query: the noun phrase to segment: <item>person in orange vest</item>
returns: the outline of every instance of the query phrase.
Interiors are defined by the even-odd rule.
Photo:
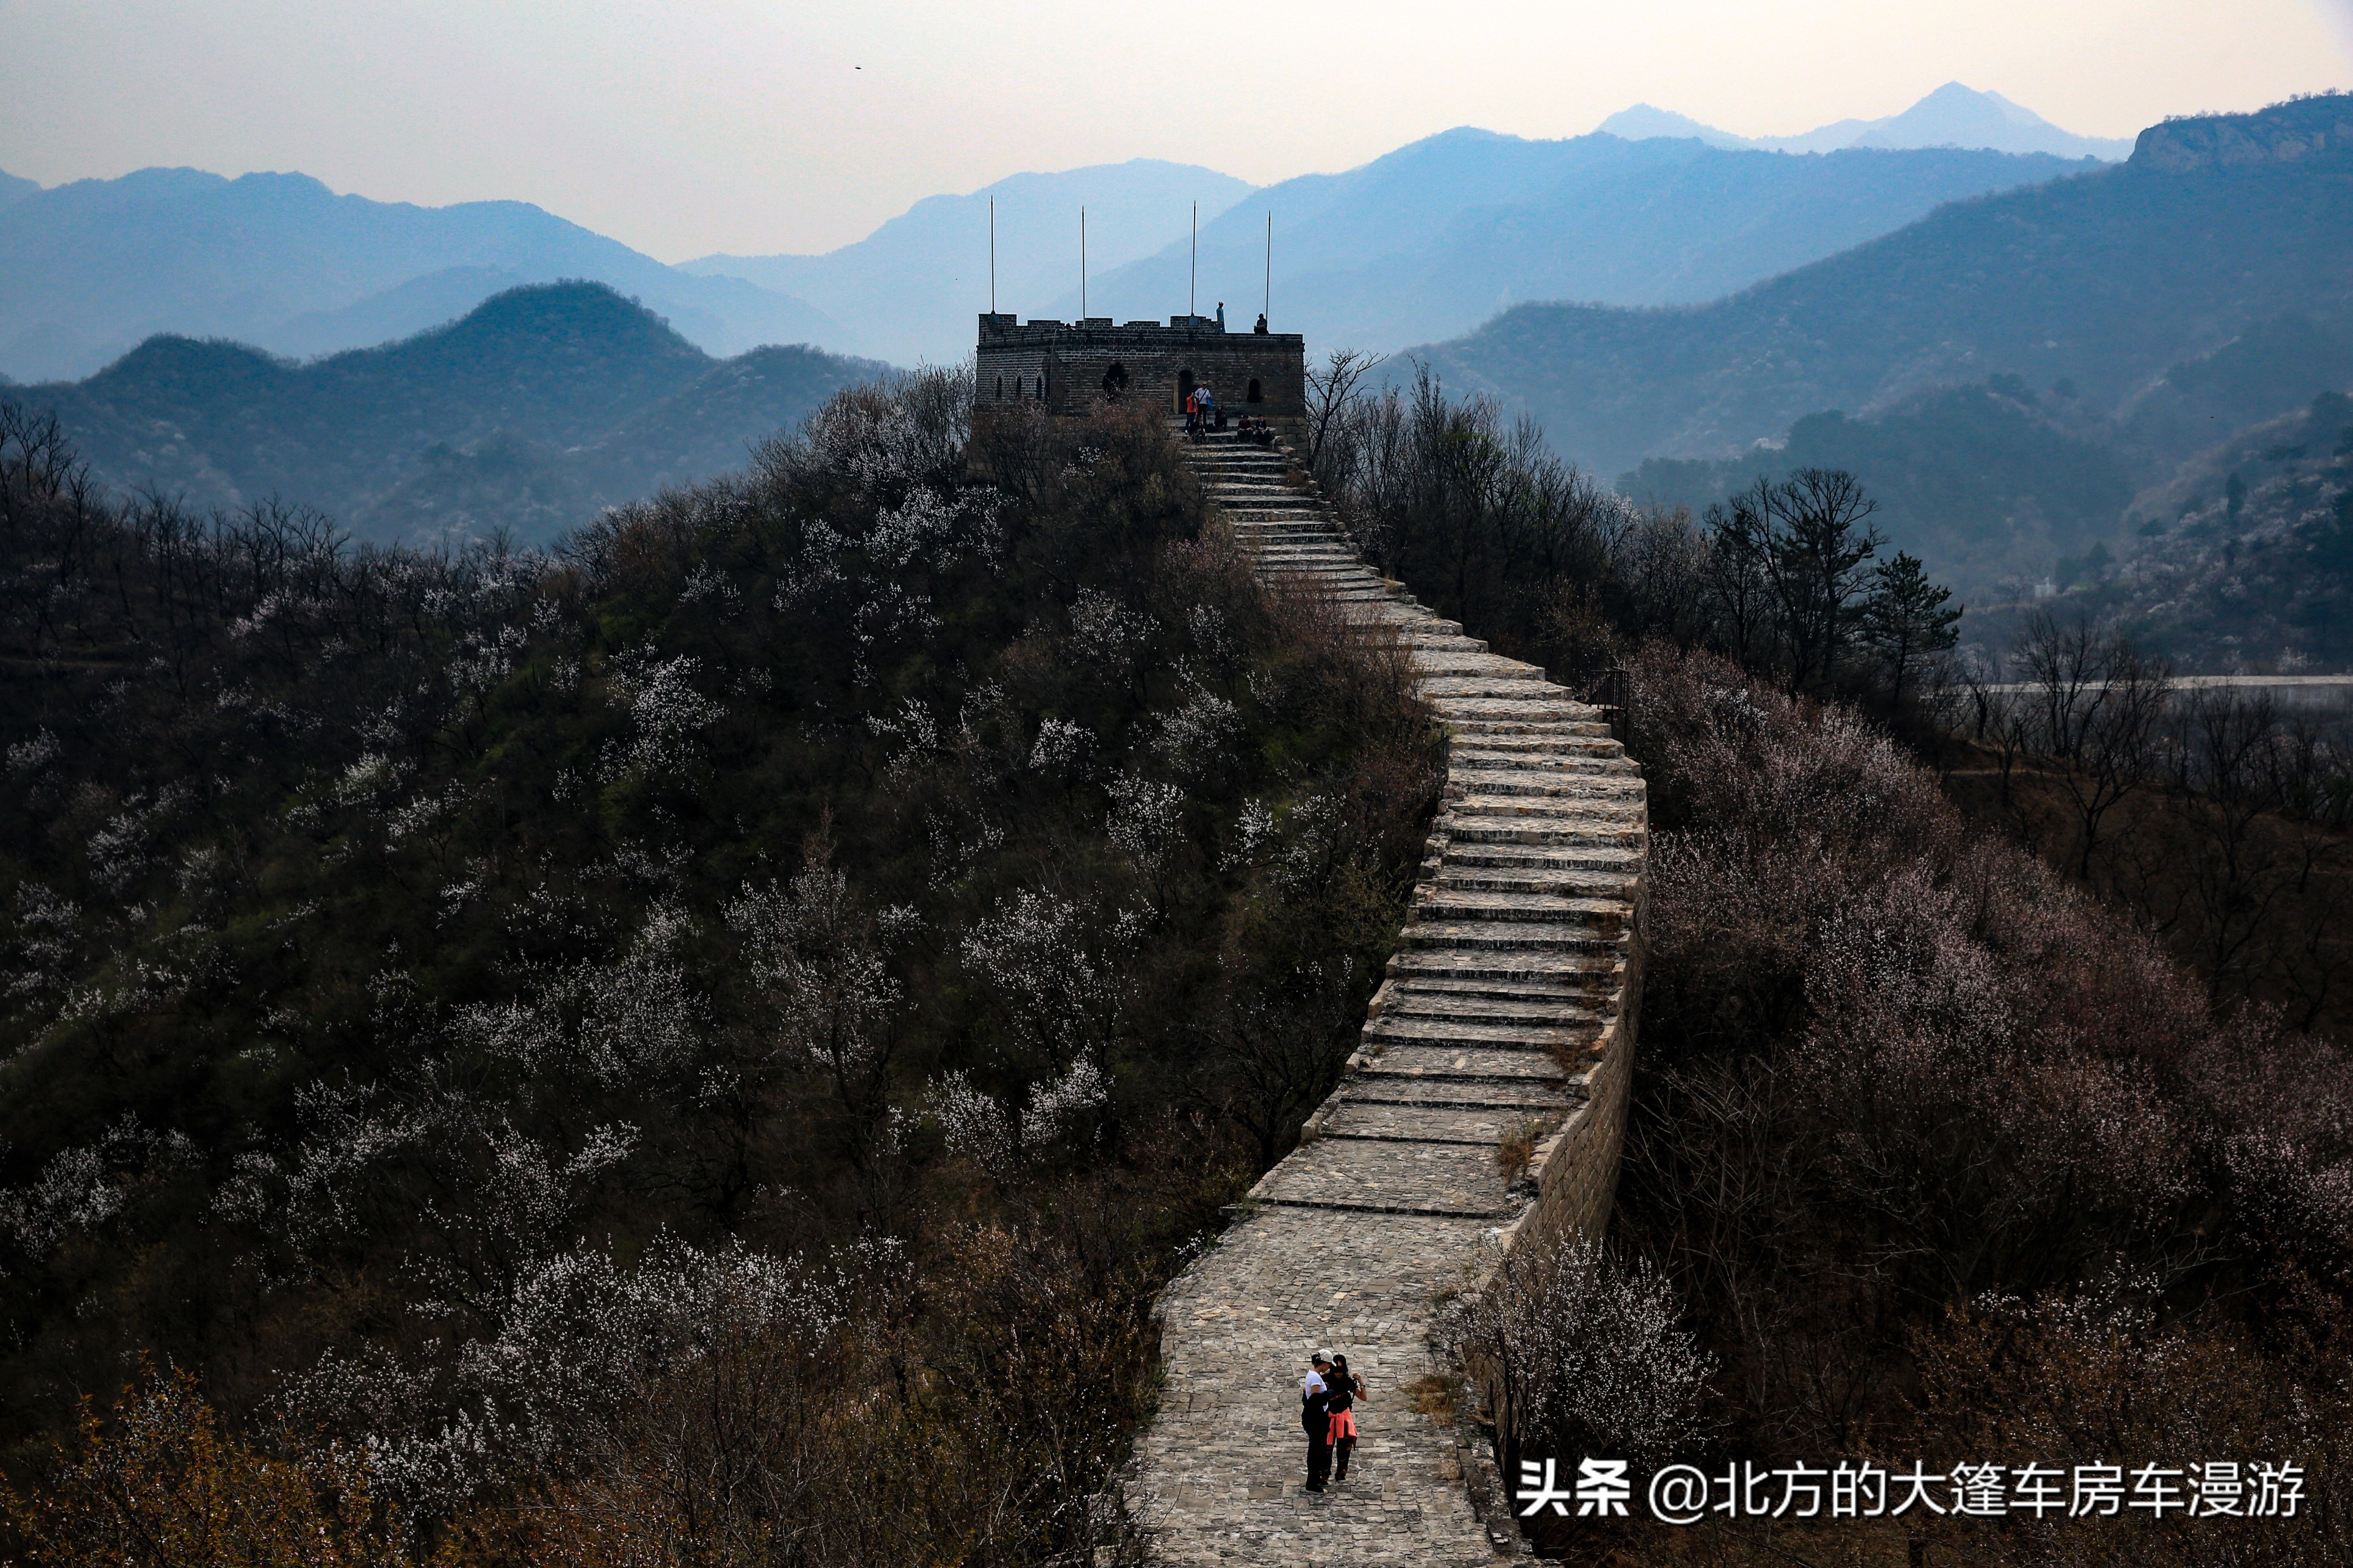
[[[1198,388],[1187,392],[1185,399],[1186,430],[1188,437],[1198,435],[1199,416],[1199,392]]]
[[[1331,1476],[1333,1482],[1345,1482],[1358,1435],[1352,1405],[1366,1393],[1364,1381],[1351,1373],[1345,1354],[1335,1354],[1330,1367],[1323,1373],[1326,1390],[1329,1427],[1327,1439],[1335,1464]]]

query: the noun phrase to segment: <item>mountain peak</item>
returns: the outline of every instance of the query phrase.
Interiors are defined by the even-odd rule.
[[[567,279],[553,283],[519,285],[491,296],[457,321],[400,342],[353,353],[407,353],[412,345],[436,342],[528,342],[538,344],[629,346],[636,353],[702,362],[709,357],[674,331],[667,319],[600,280]]]
[[[1955,146],[2010,153],[2048,153],[2066,156],[2123,157],[2130,149],[2123,140],[2079,136],[2069,132],[1996,93],[1971,89],[1954,80],[1932,91],[1900,114],[1873,123],[1846,145],[1861,148],[1906,148],[1928,146]]]
[[[1598,133],[1612,135],[1629,141],[1661,139],[1695,139],[1710,146],[1745,150],[1752,144],[1747,139],[1715,129],[1688,116],[1645,103],[1639,103],[1606,118],[1596,130]]]
[[[1887,150],[1951,147],[2121,160],[2131,151],[2126,140],[2080,136],[2064,130],[2000,95],[1952,80],[1935,89],[1899,114],[1874,121],[1841,120],[1794,136],[1749,138],[1725,132],[1672,110],[1641,103],[1608,118],[1598,130],[1628,140],[1667,138],[1695,139],[1713,146],[1801,153],[1859,148]]]

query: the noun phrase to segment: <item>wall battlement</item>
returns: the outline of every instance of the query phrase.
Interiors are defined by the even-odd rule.
[[[1304,339],[1300,334],[1224,331],[1209,317],[1178,315],[1161,321],[1088,318],[1073,322],[1039,319],[1021,323],[1010,313],[982,313],[976,350],[976,408],[982,415],[1032,405],[1055,415],[1078,416],[1101,404],[1139,400],[1174,414],[1197,386],[1208,385],[1225,412],[1289,421],[1305,413]]]

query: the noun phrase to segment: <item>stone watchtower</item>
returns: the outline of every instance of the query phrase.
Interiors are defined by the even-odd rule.
[[[1166,326],[1154,320],[1114,324],[1110,318],[1087,318],[1074,323],[1034,320],[1020,325],[1012,314],[982,313],[979,317],[976,412],[981,416],[1031,405],[1055,415],[1082,416],[1102,402],[1135,402],[1179,415],[1188,394],[1204,384],[1212,390],[1219,408],[1231,418],[1247,415],[1285,423],[1304,417],[1304,339],[1300,334],[1229,332],[1208,316],[1172,316]]]

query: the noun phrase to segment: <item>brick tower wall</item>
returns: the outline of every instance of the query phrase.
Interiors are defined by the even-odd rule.
[[[976,392],[978,415],[1040,403],[1057,415],[1081,415],[1115,395],[1122,401],[1142,400],[1171,414],[1180,412],[1186,385],[1208,384],[1229,417],[1250,415],[1288,423],[1305,414],[1304,342],[1302,335],[1221,331],[1208,318],[1174,318],[1167,326],[1153,321],[1115,324],[1104,318],[1072,323],[1039,321],[1018,325],[1011,315],[980,316]],[[1252,382],[1258,385],[1258,401],[1248,398]]]

